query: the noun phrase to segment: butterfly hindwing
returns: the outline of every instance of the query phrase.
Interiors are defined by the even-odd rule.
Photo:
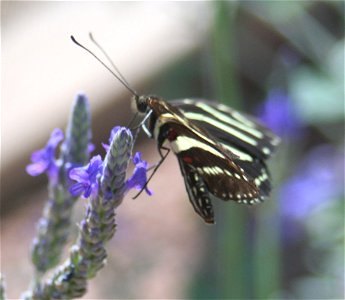
[[[192,148],[179,152],[177,155],[184,163],[197,172],[205,184],[209,192],[214,196],[223,200],[233,200],[237,202],[245,202],[256,201],[259,197],[259,192],[254,183],[250,181],[241,167],[236,164],[233,160],[225,155],[223,156],[219,156],[209,152],[207,150],[197,147],[190,147]]]
[[[187,165],[180,157],[178,160],[179,161],[180,169],[184,179],[187,192],[191,203],[196,213],[202,217],[206,223],[210,223],[210,224],[214,223],[214,216],[213,207],[210,199],[210,195],[208,191],[206,186],[196,170]]]

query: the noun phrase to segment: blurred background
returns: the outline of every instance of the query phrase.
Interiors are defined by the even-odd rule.
[[[45,177],[32,178],[24,172],[32,151],[43,147],[54,127],[65,128],[73,99],[79,91],[86,92],[91,104],[95,153],[103,153],[100,143],[107,141],[111,128],[116,125],[127,125],[131,117],[130,94],[102,66],[70,41],[70,34],[98,53],[88,38],[89,30],[108,52],[132,86],[142,94],[157,94],[168,100],[195,97],[217,100],[235,108],[255,115],[282,138],[282,144],[269,164],[274,186],[272,197],[259,206],[251,207],[215,201],[216,225],[208,226],[195,214],[188,200],[176,159],[172,154],[149,183],[154,195],[150,197],[144,194],[134,201],[128,196],[117,211],[118,234],[108,243],[108,263],[90,283],[88,292],[82,299],[156,298],[231,299],[344,299],[344,3],[340,1],[301,1],[163,2],[2,2],[1,6],[1,272],[5,276],[8,298],[17,298],[28,287],[33,271],[30,261],[31,242],[47,196]],[[159,159],[155,142],[141,136],[136,146],[151,165]],[[79,201],[74,216],[74,225],[82,218],[86,204]],[[71,235],[70,245],[77,234],[76,225]]]

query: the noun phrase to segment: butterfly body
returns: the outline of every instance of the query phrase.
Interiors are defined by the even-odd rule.
[[[275,147],[271,144],[276,139],[269,131],[254,121],[224,106],[225,112],[215,111],[215,106],[201,101],[203,108],[207,108],[213,112],[212,118],[204,114],[197,114],[190,111],[199,101],[185,100],[178,102],[176,106],[158,97],[151,96],[137,98],[137,106],[139,111],[150,114],[147,123],[143,126],[150,136],[156,140],[159,153],[163,157],[162,151],[167,145],[177,157],[191,203],[198,214],[208,223],[214,223],[214,215],[211,200],[211,195],[224,201],[231,200],[241,203],[253,204],[262,201],[263,197],[268,194],[270,189],[266,167],[263,160],[267,158],[267,152]],[[266,144],[261,150],[257,150],[258,144],[252,135],[267,139]],[[238,120],[226,119],[229,112],[234,113]],[[236,128],[227,128],[226,121],[231,120]],[[250,126],[253,134],[248,133]],[[238,137],[233,138],[235,132]],[[261,183],[266,183],[260,188]],[[230,142],[230,146],[226,144]]]

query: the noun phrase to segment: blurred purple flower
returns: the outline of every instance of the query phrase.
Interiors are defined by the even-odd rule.
[[[141,159],[141,153],[137,152],[134,156],[132,160],[135,166],[135,168],[132,176],[127,180],[126,185],[127,190],[134,188],[141,190],[144,188],[147,194],[151,196],[153,192],[146,187],[145,186],[147,182],[147,175],[148,165],[146,161],[142,160]]]
[[[89,154],[93,152],[95,149],[95,145],[93,143],[89,143],[87,147],[87,150]]]
[[[109,144],[102,143],[103,148],[108,152],[110,147],[110,145],[112,141],[113,140],[115,135],[122,127],[120,126],[115,126],[111,131],[110,136],[108,142],[109,140]]]
[[[95,195],[98,191],[99,185],[98,181],[101,175],[103,164],[101,157],[98,155],[92,158],[89,164],[84,167],[76,168],[72,169],[69,173],[69,177],[73,180],[78,182],[70,187],[69,192],[74,196],[80,196],[82,193],[85,198],[88,198],[91,194]]]
[[[53,130],[53,131],[45,147],[32,153],[31,159],[32,163],[26,167],[26,172],[32,176],[36,176],[46,172],[49,178],[52,182],[56,182],[58,177],[59,167],[58,169],[57,163],[55,159],[55,155],[56,149],[59,143],[63,140],[64,136],[63,132],[57,128]]]
[[[281,203],[281,213],[286,217],[297,220],[302,220],[316,208],[329,203],[329,201],[335,200],[342,194],[343,171],[340,166],[344,166],[344,157],[340,155],[330,146],[321,146],[314,149],[301,164],[300,170],[285,183],[280,189],[279,196]]]
[[[269,93],[264,103],[259,107],[258,112],[259,117],[263,123],[279,136],[297,136],[301,127],[301,122],[291,100],[289,96],[286,92],[281,89],[272,89]]]

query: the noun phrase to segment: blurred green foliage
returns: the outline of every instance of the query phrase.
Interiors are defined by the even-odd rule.
[[[201,50],[179,64],[169,77],[162,77],[157,83],[157,90],[160,94],[182,98],[190,96],[217,99],[233,107],[254,113],[260,105],[265,105],[265,97],[274,89],[284,90],[299,123],[293,134],[282,136],[283,141],[276,156],[270,163],[274,186],[273,196],[266,203],[254,208],[248,208],[231,203],[216,203],[217,224],[208,231],[208,243],[204,261],[191,284],[188,297],[200,299],[275,299],[279,298],[304,299],[344,299],[344,72],[344,2],[336,1],[257,1],[225,2],[213,2],[214,16],[214,26],[210,32],[209,40]],[[316,155],[311,154],[325,145],[333,150]],[[282,119],[281,126],[288,126]]]

